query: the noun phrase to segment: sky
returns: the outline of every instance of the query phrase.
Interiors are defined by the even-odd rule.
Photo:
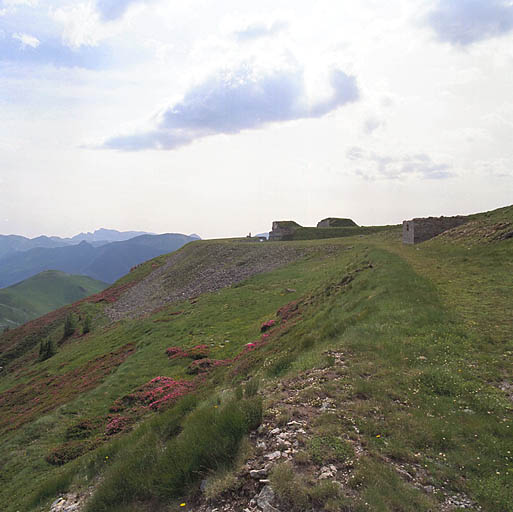
[[[297,0],[233,0],[172,2],[161,0],[0,0],[0,234],[69,236],[102,227],[124,230],[197,233],[204,238],[239,236],[269,231],[273,220],[294,220],[307,227],[326,217],[350,217],[361,225],[395,224],[415,216],[468,214],[513,204],[513,2],[509,0],[320,0],[316,2]]]

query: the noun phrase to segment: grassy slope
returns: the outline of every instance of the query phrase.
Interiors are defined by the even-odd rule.
[[[0,290],[0,328],[16,326],[43,315],[51,311],[90,295],[100,292],[109,285],[85,276],[70,275],[59,271],[45,271],[33,277],[4,289]]]
[[[279,306],[303,297],[301,317],[272,334],[271,341],[251,354],[240,373],[220,367],[203,387],[206,394],[231,387],[244,376],[260,375],[264,382],[269,410],[282,399],[275,380],[286,384],[310,368],[326,368],[334,363],[324,352],[329,349],[344,354],[345,367],[332,367],[342,380],[325,382],[315,389],[304,388],[304,401],[313,395],[332,397],[337,407],[331,418],[320,411],[312,423],[313,437],[324,435],[327,429],[356,446],[361,455],[348,473],[351,506],[363,510],[440,510],[443,492],[467,494],[487,511],[513,510],[510,498],[513,489],[512,426],[512,399],[499,388],[512,384],[513,327],[512,302],[513,296],[512,239],[487,244],[480,239],[442,237],[418,246],[402,246],[398,234],[383,233],[367,237],[293,243],[319,248],[317,254],[271,273],[258,275],[236,286],[202,296],[196,301],[174,304],[143,320],[121,322],[102,329],[101,305],[82,304],[82,308],[94,308],[97,314],[92,334],[65,342],[55,357],[38,364],[32,363],[0,378],[0,398],[17,384],[28,386],[44,402],[41,412],[33,418],[24,411],[16,411],[24,422],[15,432],[6,430],[1,435],[2,481],[0,507],[6,510],[28,509],[27,496],[46,481],[44,488],[49,496],[68,485],[70,475],[75,475],[75,485],[85,485],[86,467],[105,474],[104,498],[116,483],[115,463],[130,468],[129,452],[142,429],[135,431],[133,439],[121,437],[67,465],[69,471],[57,469],[45,462],[44,456],[65,441],[65,430],[82,418],[105,417],[114,400],[159,374],[187,379],[184,360],[169,361],[164,354],[165,347],[207,344],[216,360],[235,356],[244,345],[258,337],[260,323],[272,317]],[[130,344],[136,344],[137,351],[98,377],[94,384],[79,394],[68,394],[65,404],[37,385],[51,374],[69,386],[90,361]],[[432,485],[436,492],[429,496],[410,485],[394,468],[406,468],[422,485]],[[124,283],[150,272],[152,263],[137,269]],[[513,221],[513,210],[500,210],[500,222]],[[498,221],[493,215],[481,218],[482,230]],[[346,286],[339,284],[350,273],[355,279]],[[339,252],[325,252],[326,247],[339,246]],[[56,323],[53,336],[59,337],[61,326]],[[105,462],[107,454],[114,465],[112,471]],[[63,475],[61,481],[48,479],[52,475]],[[158,436],[150,420],[148,429]],[[304,462],[295,469],[304,473]]]

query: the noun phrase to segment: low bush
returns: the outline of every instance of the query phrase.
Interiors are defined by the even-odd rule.
[[[93,442],[86,440],[79,440],[77,441],[69,441],[57,447],[48,454],[45,459],[49,464],[56,465],[63,465],[73,460],[94,448],[96,446]]]
[[[95,418],[91,419],[86,419],[79,422],[68,427],[65,434],[65,438],[68,440],[72,440],[85,439],[89,437],[94,433],[99,430],[103,422],[103,418]]]

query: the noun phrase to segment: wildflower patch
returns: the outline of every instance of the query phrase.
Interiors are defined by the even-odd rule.
[[[81,441],[70,441],[63,444],[54,449],[46,456],[45,460],[50,464],[59,466],[77,458],[87,452],[94,449],[99,445],[100,441],[79,440]]]
[[[275,320],[271,319],[261,324],[260,331],[263,333],[269,330],[273,327],[274,327],[276,323]]]
[[[111,412],[118,412],[125,411],[137,414],[143,412],[145,409],[158,410],[173,403],[181,397],[191,392],[195,389],[195,384],[193,381],[176,379],[170,377],[158,376],[143,385],[133,392],[117,400],[110,409]]]
[[[198,345],[186,350],[180,347],[169,347],[166,351],[167,356],[171,359],[185,358],[198,359],[207,358],[210,353],[210,348],[206,345]]]
[[[27,383],[17,385],[0,394],[0,430],[12,430],[52,410],[61,405],[70,401],[82,393],[96,387],[105,377],[111,373],[128,357],[137,350],[132,342],[109,353],[98,357],[81,366],[61,375],[39,374]]]
[[[226,366],[232,363],[232,360],[229,359],[225,360],[218,360],[206,358],[194,360],[187,368],[185,373],[192,375],[196,375],[207,372],[214,368],[222,366]]]
[[[108,417],[108,422],[105,428],[105,435],[110,436],[114,435],[118,433],[128,431],[131,427],[134,421],[133,418],[126,416],[118,415]]]

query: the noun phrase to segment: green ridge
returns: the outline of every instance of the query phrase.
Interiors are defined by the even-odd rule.
[[[105,292],[105,302],[79,304],[74,312],[75,318],[92,317],[92,332],[61,341],[67,309],[0,336],[0,351],[13,354],[0,378],[0,422],[0,455],[2,462],[0,510],[49,510],[48,503],[70,488],[83,489],[102,478],[87,511],[151,511],[194,510],[201,497],[234,488],[249,453],[247,433],[261,420],[252,382],[259,380],[265,421],[282,425],[295,416],[301,419],[307,404],[318,403],[315,415],[308,418],[308,432],[290,464],[279,464],[270,476],[280,510],[426,511],[448,510],[447,497],[464,496],[477,509],[495,512],[512,512],[513,476],[513,408],[511,386],[513,379],[513,238],[495,238],[499,223],[505,233],[513,222],[513,207],[476,216],[476,223],[414,247],[403,245],[397,228],[352,237],[290,242],[273,242],[272,246],[303,248],[306,253],[296,262],[191,300],[171,304],[141,318],[110,323],[105,310],[118,287],[129,287],[163,266],[166,256],[147,262]],[[145,409],[131,432],[106,435],[107,418],[133,414],[127,409],[113,413],[112,406],[155,377],[163,376],[187,382],[195,378],[187,372],[192,359],[166,357],[166,348],[207,345],[212,360],[235,358],[248,343],[260,339],[260,324],[271,319],[275,320],[268,342],[228,366],[219,365],[202,380],[199,390],[160,413]],[[37,364],[37,338],[59,340],[57,355]],[[343,488],[318,481],[321,466],[336,463]],[[191,243],[180,251],[192,258],[220,242]],[[234,247],[246,246],[248,253],[263,244],[225,240],[226,259]],[[277,309],[297,302],[299,313],[283,323]],[[61,467],[47,463],[48,456],[72,458]],[[319,405],[328,397],[335,406],[325,411]],[[299,390],[298,403],[290,402],[291,390]],[[326,376],[311,385],[312,375]]]
[[[63,272],[50,270],[44,272],[11,286],[0,290],[0,329],[15,327],[49,312],[93,294],[100,292],[109,285],[85,276],[70,275]]]

